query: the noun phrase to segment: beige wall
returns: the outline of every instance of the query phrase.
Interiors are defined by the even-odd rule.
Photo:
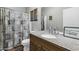
[[[55,27],[60,31],[62,32],[63,30],[63,9],[66,9],[67,7],[62,8],[64,7],[44,7],[43,9],[42,7],[42,13],[41,11],[43,18],[45,16],[49,17],[47,16],[52,16],[53,18],[53,20],[51,21],[53,29]],[[47,30],[49,26],[49,25],[48,21],[47,24]]]
[[[30,21],[30,31],[40,31],[41,30],[41,8],[40,7],[30,7],[28,11],[29,13],[30,14],[30,11],[31,11],[36,8],[38,9],[38,13],[37,14],[38,14],[38,17],[37,16],[38,20],[37,21]],[[29,20],[30,20],[30,17],[29,17]],[[29,15],[30,16],[30,15]]]
[[[30,15],[30,11],[36,8],[38,8],[38,13],[39,17],[38,15],[38,21],[36,21],[30,22],[31,26],[30,24],[30,30],[35,30],[36,31],[41,30],[41,20],[45,19],[41,17],[48,16],[46,17],[51,16],[53,17],[53,20],[51,21],[52,27],[56,27],[58,30],[62,32],[63,30],[63,9],[66,9],[70,7],[41,7],[43,8],[39,7],[30,7],[29,9],[28,7],[28,12]],[[47,26],[46,26],[48,30],[49,24],[48,20],[47,22]],[[29,20],[30,20],[30,19],[29,18]]]

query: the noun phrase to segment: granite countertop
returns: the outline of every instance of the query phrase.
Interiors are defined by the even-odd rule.
[[[47,34],[45,31],[35,31],[37,32],[34,31],[29,33],[32,34],[38,37],[48,41],[57,45],[65,48],[72,51],[79,51],[79,40],[66,37],[65,37],[61,34],[57,35],[56,36],[55,34],[56,38],[46,38],[41,36],[41,35],[46,33]]]

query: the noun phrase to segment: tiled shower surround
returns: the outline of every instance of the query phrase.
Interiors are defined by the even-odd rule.
[[[15,47],[20,43],[22,43],[20,42],[24,39],[28,39],[29,37],[29,23],[28,20],[29,22],[28,15],[27,13],[22,13],[18,11],[15,11],[11,9],[7,8],[0,8],[0,50],[4,50],[9,49]]]

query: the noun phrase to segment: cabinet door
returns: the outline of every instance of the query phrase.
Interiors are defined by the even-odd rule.
[[[30,50],[33,51],[41,51],[42,49],[41,50],[41,45],[32,43],[30,45]]]
[[[33,51],[38,51],[42,50],[41,47],[41,46],[40,42],[38,38],[32,35],[30,35],[30,50]]]
[[[30,51],[36,51],[37,50],[36,46],[32,43],[30,45]]]

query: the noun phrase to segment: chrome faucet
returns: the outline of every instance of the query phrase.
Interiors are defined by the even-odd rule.
[[[49,34],[53,34],[50,32],[52,31],[52,27],[50,25],[49,30]]]
[[[58,33],[57,28],[52,28],[50,25],[49,30],[49,34],[55,34],[53,35],[59,34],[59,31]]]

